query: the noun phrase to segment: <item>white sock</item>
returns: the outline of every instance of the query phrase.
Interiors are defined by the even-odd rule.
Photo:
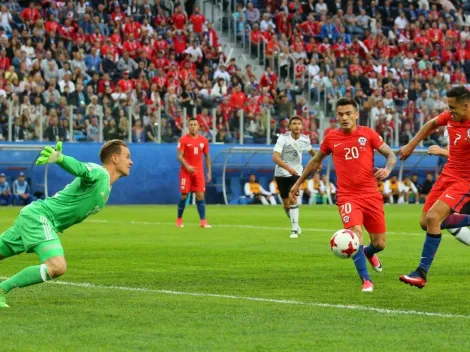
[[[274,196],[271,196],[269,200],[270,204],[273,205],[277,205],[276,201]]]
[[[448,229],[449,232],[459,241],[468,246],[470,246],[470,231],[467,227],[463,227],[457,232],[458,229]]]
[[[304,191],[300,190],[299,192],[299,196],[297,198],[297,204],[300,205],[302,204],[303,197]]]
[[[261,198],[261,201],[263,205],[269,205],[268,201],[267,200],[264,196],[259,197]]]
[[[297,205],[291,205],[290,210],[290,217],[292,229],[292,231],[298,231],[299,212],[299,206]]]

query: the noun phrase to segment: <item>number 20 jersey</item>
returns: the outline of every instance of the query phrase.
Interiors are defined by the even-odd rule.
[[[346,201],[343,197],[352,198],[366,198],[372,194],[377,195],[377,185],[374,173],[374,150],[378,149],[384,142],[377,132],[368,127],[362,126],[356,126],[355,130],[349,134],[344,133],[342,129],[337,129],[327,134],[320,147],[320,152],[327,155],[332,153],[333,162],[337,177],[337,191],[338,201]]]

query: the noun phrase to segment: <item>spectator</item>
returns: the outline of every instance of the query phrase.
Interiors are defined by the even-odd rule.
[[[413,203],[419,204],[419,194],[418,190],[416,186],[411,180],[409,176],[405,176],[402,182],[403,192],[404,194],[406,204]]]
[[[0,205],[4,205],[9,206],[7,205],[12,205],[13,200],[13,196],[12,196],[10,187],[7,181],[6,180],[6,176],[4,173],[0,173]]]
[[[276,205],[275,197],[270,193],[265,190],[256,180],[256,176],[252,174],[249,177],[249,181],[245,183],[244,190],[245,196],[251,199],[251,203],[254,204],[260,203],[264,205]]]
[[[432,188],[434,184],[433,174],[430,172],[429,171],[426,175],[426,178],[421,187],[421,190],[419,191],[420,199],[424,200],[425,201]]]
[[[30,187],[27,181],[25,180],[25,176],[23,172],[20,172],[19,176],[18,177],[13,183],[13,190],[14,204],[17,205],[27,205],[31,203],[34,199],[34,198],[30,193]]]
[[[404,190],[402,185],[400,181],[399,182],[397,176],[392,176],[389,180],[385,181],[384,188],[383,192],[386,196],[391,204],[396,203],[400,204],[404,203]]]

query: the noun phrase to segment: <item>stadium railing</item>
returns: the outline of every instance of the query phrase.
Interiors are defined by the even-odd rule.
[[[213,162],[212,166],[214,179],[221,181],[216,181],[214,186],[222,193],[225,204],[237,204],[238,199],[244,196],[243,191],[243,184],[247,181],[250,174],[255,174],[262,185],[267,189],[270,181],[272,180],[274,174],[273,170],[274,166],[271,157],[273,149],[269,147],[256,147],[235,146],[226,148],[220,151],[212,158]],[[400,181],[409,173],[415,173],[422,174],[435,171],[439,161],[437,157],[428,156],[427,149],[418,149],[405,161],[398,160],[396,169],[392,172],[392,175],[397,175]],[[336,176],[335,169],[330,156],[324,160],[322,167],[322,173],[326,173],[328,182],[336,180]],[[377,167],[385,167],[385,158],[376,152],[373,164]],[[329,202],[332,204],[331,194],[328,193]],[[304,158],[304,167],[308,161],[308,158]],[[398,148],[392,148],[394,152],[398,152]]]

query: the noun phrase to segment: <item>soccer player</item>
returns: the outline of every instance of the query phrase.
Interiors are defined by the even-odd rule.
[[[447,228],[447,231],[459,241],[465,245],[470,246],[470,229],[467,227],[461,227],[457,228]],[[441,156],[447,159],[449,158],[449,153],[447,148],[442,148],[438,145],[434,145],[429,147],[428,154],[431,155]],[[470,202],[459,212],[462,214],[470,214]],[[449,136],[447,128],[445,132],[445,137],[447,141],[447,147],[449,144]],[[441,225],[441,229],[444,229],[448,224],[444,221]],[[458,216],[453,218],[458,219]]]
[[[375,131],[368,127],[356,125],[359,114],[354,99],[342,98],[337,101],[336,108],[336,115],[341,127],[328,133],[321,144],[320,150],[308,164],[304,171],[291,190],[291,197],[295,197],[303,180],[320,168],[324,159],[328,154],[332,154],[333,161],[337,176],[337,203],[344,228],[349,229],[357,234],[361,242],[359,250],[353,257],[354,263],[362,283],[362,292],[373,292],[373,284],[370,278],[366,264],[366,257],[376,272],[382,272],[382,264],[376,254],[385,248],[386,230],[382,195],[378,192],[376,179],[386,179],[396,163],[396,157],[390,148]],[[374,174],[374,150],[378,150],[387,159],[385,168],[377,168]],[[364,248],[363,244],[362,225],[368,230],[371,241],[370,245]]]
[[[36,252],[42,264],[28,267],[6,280],[0,283],[0,307],[7,307],[6,296],[12,289],[29,286],[51,280],[64,274],[66,270],[66,262],[64,256],[64,251],[58,234],[98,212],[104,207],[108,199],[112,186],[119,178],[129,175],[132,164],[128,147],[122,140],[112,140],[105,143],[101,148],[100,155],[102,166],[91,163],[82,163],[73,158],[62,154],[62,142],[58,142],[55,149],[46,146],[37,161],[37,165],[56,163],[63,169],[76,177],[74,181],[53,196],[42,200],[38,200],[23,208],[13,225],[0,236],[0,260],[25,252],[29,253]]]
[[[290,132],[280,135],[274,148],[272,159],[276,163],[275,172],[275,177],[280,193],[284,209],[291,222],[291,231],[290,238],[297,238],[301,230],[299,226],[299,209],[298,200],[289,198],[289,192],[292,186],[295,184],[303,170],[302,161],[302,156],[303,152],[307,152],[314,157],[315,154],[308,136],[301,134],[303,124],[301,118],[297,116],[294,116],[289,119],[289,128]]]
[[[447,91],[448,110],[426,123],[409,143],[401,148],[398,153],[401,159],[407,159],[419,143],[426,137],[432,133],[440,126],[447,126],[449,137],[448,161],[426,200],[420,220],[421,228],[427,231],[419,265],[416,270],[407,275],[400,276],[400,281],[422,289],[427,283],[427,275],[441,241],[441,228],[458,228],[470,225],[468,216],[460,214],[453,214],[453,212],[460,213],[469,202],[470,176],[470,149],[468,145],[470,125],[470,91],[463,86],[456,86]]]
[[[189,133],[180,138],[177,148],[178,152],[177,156],[178,160],[181,164],[180,177],[180,186],[181,198],[178,204],[176,227],[184,227],[183,220],[183,215],[187,198],[189,192],[195,192],[197,209],[200,217],[200,227],[207,228],[211,227],[206,220],[204,196],[205,196],[205,185],[204,168],[202,160],[204,154],[207,173],[207,181],[211,182],[211,164],[208,141],[205,137],[199,135],[199,124],[197,118],[189,118],[188,123]]]

